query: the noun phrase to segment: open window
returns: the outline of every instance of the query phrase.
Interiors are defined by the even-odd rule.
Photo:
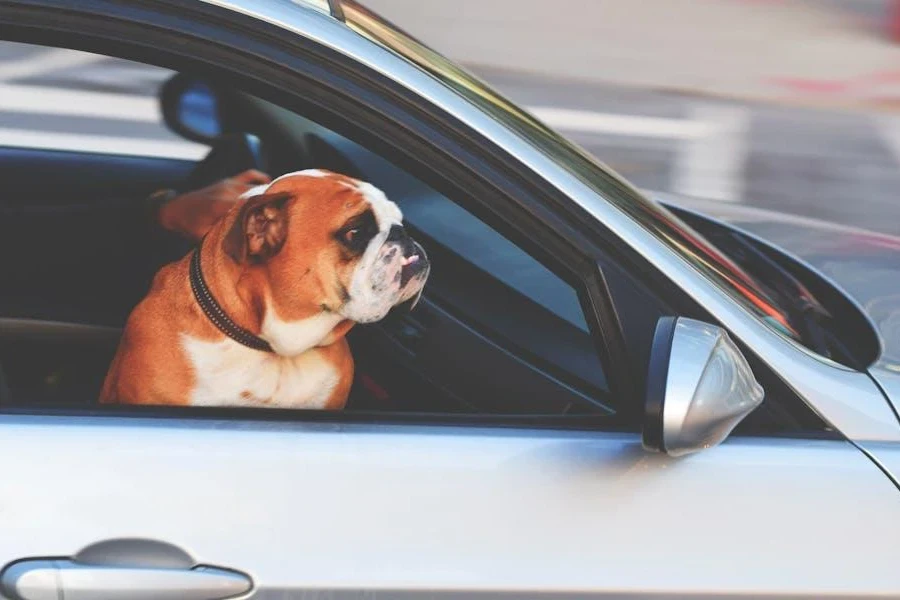
[[[44,180],[38,194],[0,198],[0,224],[7,249],[3,277],[16,285],[0,289],[0,364],[5,373],[7,405],[88,405],[94,402],[126,316],[145,290],[162,256],[173,257],[190,250],[189,246],[143,234],[142,224],[125,220],[131,203],[141,202],[151,188],[200,184],[202,179],[233,174],[244,168],[261,167],[274,176],[306,168],[330,169],[373,183],[402,208],[406,223],[432,259],[432,273],[422,300],[413,312],[396,311],[377,324],[355,327],[349,337],[357,367],[347,411],[385,411],[424,414],[591,416],[614,418],[619,410],[581,300],[587,294],[466,208],[384,157],[296,112],[223,85],[221,79],[176,77],[151,88],[158,96],[182,98],[181,111],[162,104],[168,122],[182,122],[181,135],[194,126],[191,142],[218,147],[219,136],[251,135],[259,152],[239,158],[218,150],[199,163],[177,156],[134,156],[134,152],[98,152],[96,148],[10,148],[0,139],[0,171],[18,168],[57,174]],[[139,78],[145,75],[142,63],[104,59],[108,63]],[[42,238],[41,250],[18,253],[15,261],[9,262],[21,240]],[[69,86],[78,89],[78,70],[68,72]],[[125,181],[142,182],[132,187],[113,185]],[[125,140],[134,133],[126,128],[120,132]]]

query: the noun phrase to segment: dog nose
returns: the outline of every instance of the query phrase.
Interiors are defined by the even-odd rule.
[[[397,224],[391,226],[388,237],[387,236],[387,241],[397,242],[406,240],[408,236],[405,229],[402,225],[395,225]]]

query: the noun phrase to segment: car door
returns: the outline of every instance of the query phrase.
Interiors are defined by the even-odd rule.
[[[0,516],[0,565],[5,565],[3,595],[8,598],[56,597],[54,585],[66,585],[65,598],[221,598],[308,598],[515,597],[519,598],[602,597],[887,597],[899,595],[900,575],[895,568],[900,511],[898,491],[876,465],[849,442],[824,434],[735,436],[716,448],[678,459],[643,451],[637,421],[615,428],[579,420],[523,424],[513,419],[448,418],[444,415],[320,415],[224,411],[111,411],[94,408],[5,407],[0,411],[0,456],[4,456]],[[103,30],[115,16],[116,34],[147,44],[158,24],[189,40],[190,23],[174,20],[169,5],[134,16],[118,3],[104,7]],[[247,17],[214,12],[204,35],[233,44],[234,31],[254,31]],[[346,35],[342,27],[293,7],[289,9],[322,27],[319,33]],[[551,235],[534,237],[548,259],[557,249]],[[590,270],[586,266],[570,282],[584,296]],[[81,35],[99,35],[89,19],[78,22]],[[26,14],[34,28],[56,12]],[[623,409],[636,398],[612,395]],[[536,230],[547,235],[555,220]]]
[[[211,586],[203,596],[186,595],[192,581],[177,577],[196,564],[236,570],[252,581],[255,598],[304,598],[328,592],[333,597],[541,597],[775,597],[897,597],[898,491],[865,457],[845,441],[733,439],[715,449],[681,460],[645,453],[636,434],[429,426],[303,424],[230,419],[216,420],[18,416],[0,416],[0,450],[6,458],[0,520],[0,562],[58,559],[61,570],[71,561],[98,574],[78,597],[218,597]],[[124,570],[124,581],[141,581],[147,595],[102,593],[118,581],[101,569],[114,566]],[[111,554],[77,560],[86,547],[111,540],[125,540]],[[43,596],[16,595],[7,587],[5,597],[38,598]]]

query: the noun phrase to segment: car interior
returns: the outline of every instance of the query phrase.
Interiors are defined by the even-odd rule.
[[[176,133],[209,144],[209,153],[199,161],[25,148],[0,148],[0,178],[10,183],[0,203],[0,324],[0,403],[50,406],[94,402],[128,314],[145,293],[156,269],[190,251],[189,243],[137,223],[121,224],[136,212],[128,207],[159,188],[195,189],[250,168],[277,175],[307,168],[328,169],[374,183],[399,205],[411,234],[425,247],[434,266],[423,298],[413,311],[398,308],[378,324],[355,327],[348,336],[358,369],[347,410],[383,410],[427,413],[614,416],[617,412],[576,291],[539,262],[451,200],[373,152],[297,114],[239,91],[214,89],[212,85],[177,74],[160,88],[159,99],[166,124]]]
[[[190,191],[253,167],[274,176],[308,168],[327,169],[373,183],[400,207],[410,234],[426,248],[433,267],[423,297],[412,312],[400,306],[378,323],[355,327],[348,336],[357,369],[345,413],[366,414],[532,417],[584,417],[612,428],[634,428],[639,403],[613,394],[576,289],[461,205],[382,156],[304,116],[247,93],[175,72],[159,87],[157,101],[162,120],[171,133],[204,146],[201,160],[27,147],[0,146],[0,176],[7,186],[0,202],[0,407],[89,407],[94,405],[128,314],[146,292],[156,270],[192,250],[189,242],[154,228],[135,205],[160,188]],[[860,329],[853,308],[842,295],[775,250],[704,217],[676,210],[680,217],[748,269],[781,286],[775,295],[790,296],[804,285],[831,310],[829,336],[820,342],[825,350],[841,356],[864,356],[870,343],[852,347]],[[622,268],[608,268],[603,272],[616,308],[632,372],[613,375],[631,378],[642,391],[656,322],[673,310]],[[755,370],[767,392],[767,402],[738,427],[739,432],[821,429],[821,421],[763,367]]]

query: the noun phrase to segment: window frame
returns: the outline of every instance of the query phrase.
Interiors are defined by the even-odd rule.
[[[0,7],[0,37],[7,40],[78,49],[183,71],[201,67],[210,78],[232,85],[239,81],[241,89],[297,112],[389,159],[400,168],[407,169],[455,202],[462,196],[472,201],[461,205],[527,252],[575,289],[613,396],[620,408],[621,422],[612,425],[592,417],[529,417],[476,415],[463,421],[542,424],[565,427],[636,430],[640,424],[643,399],[633,374],[636,367],[627,355],[623,330],[601,265],[612,261],[623,266],[595,234],[596,223],[579,223],[568,210],[560,210],[560,194],[512,158],[497,150],[490,141],[384,77],[311,40],[202,2],[188,8],[164,1],[123,3],[112,0],[84,0],[76,10],[57,0],[37,0],[26,5]],[[458,421],[460,417],[431,413],[416,415],[342,413],[326,417],[290,410],[292,420],[320,419],[444,423]],[[254,416],[238,417],[235,409],[227,409],[226,418],[259,418],[272,409],[248,409]],[[647,263],[638,272],[647,277]],[[105,406],[101,414],[116,414]]]

